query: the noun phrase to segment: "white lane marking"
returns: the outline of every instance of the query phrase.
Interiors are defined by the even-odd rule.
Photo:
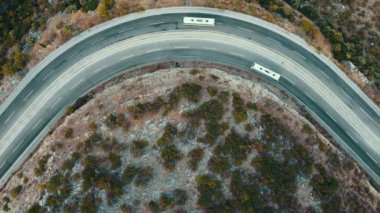
[[[157,49],[153,49],[145,51],[145,53],[148,53],[160,51],[163,49],[159,48]]]
[[[14,153],[24,141],[26,139],[24,139],[19,143],[18,144],[13,150],[12,153]]]
[[[7,118],[4,122],[5,124],[9,123],[7,122],[12,118],[15,113],[15,111],[13,111]]]
[[[330,78],[325,72],[320,69],[318,69],[320,72],[321,73],[328,79],[330,79]]]
[[[310,95],[305,92],[304,94],[311,100],[314,102],[316,101],[310,96]]]
[[[0,169],[4,166],[6,162],[5,161],[1,164]]]
[[[136,56],[134,54],[130,54],[130,55],[123,57],[122,57],[118,60],[123,60]]]
[[[79,53],[77,52],[75,52],[75,53],[68,57],[66,60],[70,60],[72,58]]]
[[[38,125],[40,123],[42,119],[39,119],[34,125],[31,129],[32,130],[34,130]]]
[[[24,103],[30,95],[35,91],[33,90],[31,90],[28,94],[23,100]]]
[[[122,33],[136,29],[135,26],[134,28],[130,28],[128,29],[122,30],[118,32],[119,34]]]
[[[245,28],[241,27],[237,27],[237,28],[248,32],[252,32],[252,30]]]
[[[336,123],[338,122],[332,117],[330,113],[326,112],[327,115]]]
[[[149,24],[149,26],[158,25],[165,23],[163,22],[155,22],[157,23],[153,23]]]
[[[295,83],[291,80],[288,78],[284,78],[291,83],[293,85],[295,85]]]
[[[53,68],[51,71],[50,70],[46,76],[43,76],[45,77],[41,80],[45,81],[50,74],[55,70]]]
[[[96,73],[97,73],[108,66],[105,65],[103,66],[102,66],[94,71]]]
[[[173,48],[178,49],[187,49],[191,47],[187,46],[176,46]]]
[[[207,47],[203,49],[210,50],[216,50],[216,48],[211,48]]]
[[[359,109],[362,113],[366,115],[368,113],[361,107],[359,107]]]
[[[300,57],[304,59],[305,60],[306,59],[305,56],[304,56],[296,51],[294,50],[291,51],[293,52],[299,56]]]
[[[78,86],[78,85],[84,81],[83,79],[80,79],[78,82],[73,85],[70,89],[71,90]]]
[[[274,42],[280,45],[282,45],[282,43],[281,42],[277,40],[272,38],[273,37],[267,37],[270,41]]]
[[[91,46],[106,39],[108,38],[104,37],[91,43]]]
[[[366,152],[367,156],[368,155],[377,165],[378,163],[376,160],[370,153]]]
[[[52,104],[50,108],[53,109],[54,108],[57,103],[58,105],[58,103],[62,98],[63,97],[59,97],[53,104],[53,106]]]
[[[239,53],[233,52],[232,54],[239,57],[244,58],[244,55],[243,55]]]
[[[358,144],[358,143],[351,134],[349,131],[348,133],[345,129],[345,132],[354,142]]]
[[[347,99],[351,99],[351,97],[346,93],[342,87],[339,87],[339,88],[343,94],[347,97],[349,98]]]

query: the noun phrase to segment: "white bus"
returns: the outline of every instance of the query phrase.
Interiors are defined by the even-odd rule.
[[[280,74],[277,73],[257,63],[254,63],[251,67],[251,69],[253,69],[261,73],[278,81],[280,78]]]
[[[191,17],[184,17],[183,19],[183,23],[189,25],[193,25],[210,26],[214,26],[215,24],[215,20],[212,18],[207,18]]]

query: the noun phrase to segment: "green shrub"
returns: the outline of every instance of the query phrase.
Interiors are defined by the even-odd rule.
[[[224,202],[224,196],[221,188],[222,186],[221,181],[215,177],[208,174],[204,175],[201,175],[197,176],[196,181],[197,185],[197,189],[199,193],[197,204],[202,207],[202,208],[207,209],[214,207]]]
[[[219,90],[215,87],[207,87],[207,91],[210,96],[211,97],[215,97],[217,95],[218,91]]]
[[[10,190],[10,195],[14,198],[15,198],[20,194],[23,187],[21,186],[23,185],[19,185],[15,187]]]
[[[192,116],[195,116],[208,122],[215,122],[221,120],[224,114],[224,111],[222,103],[216,100],[212,100],[205,102],[202,104],[200,106],[195,112]]]
[[[137,167],[133,165],[128,165],[124,171],[123,175],[122,176],[122,182],[125,184],[130,184],[133,180],[139,173],[140,172],[140,168]]]
[[[132,144],[132,150],[134,157],[140,157],[143,153],[144,147],[145,149],[148,145],[149,144],[148,141],[144,140],[136,140],[138,141],[133,141]]]
[[[74,133],[74,130],[71,128],[67,128],[64,133],[64,137],[67,138],[72,138]]]
[[[169,145],[173,143],[173,141],[174,137],[177,132],[177,130],[174,125],[168,124],[165,128],[163,135],[156,141],[157,145],[161,147]]]
[[[164,108],[164,114],[165,116],[168,112],[176,107],[181,98],[181,90],[179,87],[175,87],[172,92],[169,94],[169,98],[168,99],[166,103],[165,101]]]
[[[80,153],[78,152],[73,152],[71,156],[72,160],[76,161],[80,159]]]
[[[58,196],[51,195],[47,197],[46,200],[46,205],[54,209],[57,209],[62,203]]]
[[[35,174],[38,176],[42,175],[46,170],[46,165],[48,161],[51,156],[51,154],[47,154],[43,156],[42,156],[38,162],[38,166],[35,168],[34,169]]]
[[[192,69],[190,72],[191,75],[195,75],[199,73],[199,70],[195,69]]]
[[[255,111],[257,110],[257,106],[256,103],[252,102],[248,102],[246,105],[247,108]]]
[[[116,169],[120,167],[122,163],[121,162],[121,156],[118,154],[112,153],[112,151],[109,155],[109,159],[111,163],[111,167],[112,169]]]
[[[114,129],[114,128],[122,126],[123,122],[125,122],[125,118],[123,114],[120,114],[110,113],[107,117],[105,122],[106,126],[112,129]]]
[[[218,101],[219,101],[224,104],[225,104],[229,101],[230,95],[229,91],[221,91],[218,95]]]
[[[168,208],[172,208],[174,206],[175,202],[175,201],[172,195],[168,193],[162,192],[164,193],[161,193],[158,203],[159,209],[162,211],[166,210]]]
[[[312,128],[307,124],[304,124],[302,130],[303,133],[307,133],[308,135],[312,135],[314,132]]]
[[[172,191],[173,197],[174,195],[175,203],[178,205],[184,205],[186,202],[188,198],[186,190],[177,188]]]
[[[210,78],[216,81],[217,80],[219,80],[219,77],[213,74],[208,75],[210,76]]]
[[[264,197],[260,194],[259,185],[254,181],[258,179],[251,174],[244,172],[240,170],[237,170],[233,172],[229,188],[232,195],[232,201],[235,205],[236,211],[241,212],[263,212],[265,204],[261,198]]]
[[[231,165],[227,157],[221,156],[212,156],[208,163],[208,168],[209,166],[210,171],[217,173],[223,176],[225,176],[227,171],[231,168]]]
[[[181,86],[181,92],[183,96],[184,97],[190,101],[193,102],[198,102],[200,98],[201,94],[202,87],[199,85],[195,83],[186,83]]]
[[[154,201],[150,201],[148,204],[148,207],[150,211],[154,213],[159,212],[160,212],[160,208],[158,204],[156,204],[158,203]]]
[[[67,159],[62,163],[61,169],[64,171],[69,171],[74,167],[75,163],[73,160]]]
[[[146,113],[150,112],[150,113],[154,112],[158,112],[165,104],[164,100],[160,97],[157,97],[156,99],[151,102],[139,103],[138,102],[135,106],[129,107],[128,111],[132,114],[132,116],[136,119],[142,116]]]
[[[81,201],[80,208],[81,212],[90,213],[95,213],[96,211],[96,206],[95,195],[93,191],[92,191],[88,193],[81,199]]]
[[[171,171],[174,169],[177,162],[178,161],[183,157],[182,153],[177,149],[175,145],[170,145],[165,147],[164,147],[161,152],[161,157],[164,162],[163,164],[165,168]]]
[[[246,132],[252,132],[250,131],[254,130],[254,126],[252,124],[246,123],[248,124],[245,124],[244,128]]]
[[[224,144],[221,144],[216,147],[215,150],[216,155],[220,155],[222,154],[225,156],[231,156],[231,157],[233,161],[236,165],[240,165],[246,160],[248,153],[252,151],[253,146],[253,142],[252,142],[247,138],[241,136],[233,130],[232,130],[230,134],[226,137]]]
[[[47,183],[46,186],[47,191],[51,193],[57,193],[62,182],[64,178],[62,175],[58,174],[57,174],[53,176],[52,176]]]
[[[146,186],[153,177],[153,169],[151,167],[147,166],[148,167],[143,167],[139,172],[139,173],[136,177],[135,182],[136,186]]]
[[[233,93],[233,109],[234,107],[232,114],[233,112],[233,116],[236,123],[240,123],[247,120],[248,116],[244,102],[241,98],[239,94],[235,93]]]
[[[188,153],[188,155],[190,158],[189,162],[188,162],[190,169],[194,171],[197,170],[199,162],[203,159],[204,154],[204,150],[201,148],[197,148],[192,150]]]
[[[215,143],[216,139],[221,135],[223,135],[226,130],[228,130],[229,126],[226,122],[224,122],[220,124],[214,121],[212,121],[206,123],[206,129],[207,133],[206,133],[205,137],[199,139],[198,141],[204,143],[211,145]]]
[[[45,212],[44,208],[39,205],[38,203],[34,203],[28,210],[27,212],[30,213],[41,213]]]
[[[332,197],[336,192],[339,188],[339,182],[332,176],[328,175],[325,169],[321,166],[319,168],[319,174],[313,175],[312,180],[311,178],[310,184],[313,188],[313,191],[319,199],[324,200],[326,200]]]

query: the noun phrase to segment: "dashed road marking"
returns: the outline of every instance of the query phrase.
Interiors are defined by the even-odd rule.
[[[163,49],[160,48],[158,49],[153,49],[145,51],[145,53],[148,53],[160,51]]]
[[[5,124],[9,123],[7,122],[12,118],[15,113],[15,111],[13,111],[7,118],[4,122]]]
[[[248,32],[252,32],[252,30],[245,28],[241,27],[237,27],[237,28]]]
[[[319,69],[320,73],[321,73],[328,79],[330,79],[330,77],[323,71]]]
[[[122,30],[118,32],[119,34],[122,33],[136,29],[135,26],[134,28],[130,28],[128,29]]]
[[[16,150],[17,152],[17,150],[20,146],[25,140],[24,138],[19,144],[18,142],[18,145],[13,149],[12,153],[14,153]]]
[[[123,60],[136,56],[134,54],[130,54],[130,55],[123,57],[122,57],[118,60]]]
[[[34,130],[38,125],[40,123],[42,119],[39,119],[34,125],[31,129],[32,130]]]
[[[164,22],[155,22],[157,23],[153,23],[149,24],[149,26],[160,25],[160,24],[164,24]]]
[[[76,52],[67,58],[65,59],[68,60],[69,60],[74,57],[74,56],[78,54],[78,52]]]
[[[108,66],[105,65],[95,70],[94,72],[97,73]]]
[[[366,152],[367,155],[377,164],[378,164],[376,160],[370,153]]]
[[[188,46],[176,46],[173,48],[178,49],[187,49],[190,47]]]
[[[53,104],[53,106],[52,104],[50,108],[53,109],[54,108],[57,103],[58,105],[58,103],[62,98],[63,97],[59,97]]]
[[[244,58],[244,55],[243,55],[239,53],[233,52],[232,54],[239,57]]]
[[[305,56],[304,56],[298,52],[294,50],[291,50],[300,57],[304,59],[305,60],[306,59]]]
[[[5,165],[6,161],[5,161],[1,164],[0,169]]]
[[[23,100],[24,103],[30,95],[35,91],[33,90],[31,90],[28,94]]]
[[[71,90],[78,86],[78,85],[84,81],[83,79],[80,79],[78,82],[73,85],[70,89]]]
[[[42,80],[45,81],[50,74],[55,70],[53,69],[47,73],[47,76],[46,74]]]
[[[337,122],[327,111],[326,113],[336,124]]]

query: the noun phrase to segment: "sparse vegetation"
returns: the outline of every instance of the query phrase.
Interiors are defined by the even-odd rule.
[[[308,138],[304,144],[283,121],[278,118],[286,112],[271,102],[260,104],[266,111],[252,102],[246,103],[238,92],[233,94],[231,99],[229,90],[219,91],[218,87],[207,81],[207,90],[201,89],[198,102],[180,101],[182,94],[181,85],[152,102],[143,102],[144,113],[138,113],[138,119],[130,121],[131,129],[125,132],[123,124],[134,112],[130,110],[121,115],[114,112],[121,109],[112,107],[111,113],[105,112],[101,115],[106,119],[94,121],[91,114],[84,123],[83,132],[75,130],[75,138],[66,138],[60,133],[60,142],[54,145],[54,155],[41,157],[39,168],[45,172],[47,162],[58,166],[53,168],[53,175],[43,174],[49,178],[38,184],[39,200],[45,199],[43,208],[37,205],[33,206],[36,211],[93,212],[105,208],[110,211],[132,212],[147,209],[153,212],[181,212],[191,210],[210,212],[271,212],[281,210],[292,212],[316,210],[313,206],[305,207],[300,202],[300,189],[311,188],[313,197],[323,211],[333,210],[338,213],[348,201],[350,208],[358,210],[364,206],[354,197],[347,200],[341,195],[346,192],[334,170],[327,172],[325,168],[335,168],[341,172],[344,166],[354,173],[359,170],[346,159],[341,160],[333,146],[327,148],[322,157],[314,153],[317,147],[325,144],[314,131],[311,126],[300,126]],[[69,146],[75,141],[67,157],[58,160],[56,153],[65,146]],[[148,117],[150,122],[144,122],[143,115],[153,109],[163,109],[163,113]],[[234,121],[235,112],[244,114],[248,117],[239,123]],[[24,184],[15,199],[23,198]],[[26,178],[26,172],[17,174],[21,182]],[[12,201],[0,206],[3,210],[12,206]],[[314,161],[315,155],[318,159],[324,166],[316,165]],[[174,114],[181,110],[184,116],[178,117]],[[358,179],[351,181],[353,187],[357,183]],[[313,130],[309,136],[308,128]],[[163,104],[159,107],[155,101]],[[152,123],[159,122],[153,128]],[[164,114],[169,109],[170,114]]]

